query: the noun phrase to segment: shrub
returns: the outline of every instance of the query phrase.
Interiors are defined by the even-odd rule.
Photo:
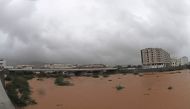
[[[103,73],[103,77],[105,77],[105,78],[110,76],[108,75],[110,74]]]
[[[124,86],[118,85],[116,87],[117,90],[121,90],[125,88]]]
[[[173,88],[174,87],[170,86],[169,85],[168,90],[172,90]]]
[[[55,84],[58,85],[62,86],[63,84],[64,86],[64,80],[63,76],[58,76],[55,80]]]
[[[5,79],[7,81],[11,81],[13,77],[9,75],[7,75]]]
[[[19,107],[21,107],[26,106],[30,104],[34,104],[35,101],[32,99],[31,99],[30,95],[31,93],[29,85],[27,81],[28,80],[23,77],[21,77],[15,76],[17,77],[13,78],[11,82],[6,85],[6,88],[7,94],[13,103],[14,104]]]
[[[65,81],[63,76],[58,76],[55,80],[55,84],[61,86],[65,86],[72,85],[69,81]]]
[[[97,78],[99,78],[99,75],[96,73],[94,73],[92,77]]]

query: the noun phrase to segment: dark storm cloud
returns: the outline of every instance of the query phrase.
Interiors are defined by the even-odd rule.
[[[43,63],[47,62],[62,63],[79,63],[83,64],[92,63],[119,64],[140,64],[140,49],[148,47],[160,47],[166,49],[173,56],[181,56],[185,55],[189,56],[187,49],[189,49],[189,35],[190,23],[189,18],[190,4],[188,0],[111,0],[61,0],[57,1],[49,0],[0,0],[0,57],[7,58],[10,63]]]

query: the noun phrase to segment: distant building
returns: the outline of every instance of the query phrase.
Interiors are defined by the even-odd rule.
[[[53,69],[63,69],[70,68],[74,68],[76,66],[69,64],[46,64],[45,63],[44,68]]]
[[[12,66],[8,66],[6,60],[4,59],[0,59],[0,68],[11,69],[15,68]]]
[[[179,59],[176,58],[172,58],[171,61],[171,66],[174,67],[179,66],[180,62],[179,63]]]
[[[145,48],[147,49],[142,49],[141,52],[141,58],[143,66],[143,67],[152,68],[158,68],[165,67],[170,65],[170,59],[171,61],[170,56],[170,54],[164,50],[160,48]]]
[[[176,58],[171,59],[171,66],[173,67],[185,65],[189,64],[188,59],[189,58],[185,56],[183,57],[178,59]]]
[[[188,64],[188,57],[184,56],[185,57],[180,58],[180,65],[184,65]]]
[[[8,66],[6,64],[6,60],[4,59],[0,59],[0,67],[6,68],[4,67]]]
[[[7,69],[13,69],[15,67],[13,66],[7,66],[3,68]]]
[[[90,64],[86,65],[80,65],[77,67],[82,68],[103,68],[108,67],[106,65],[102,64]]]
[[[16,68],[21,69],[25,69],[29,70],[33,69],[33,66],[35,65],[17,65]]]

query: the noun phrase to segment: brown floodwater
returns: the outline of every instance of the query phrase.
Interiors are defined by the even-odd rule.
[[[26,107],[25,109],[190,109],[190,70],[185,70],[180,73],[173,73],[169,72],[161,73],[148,74],[141,76],[131,74],[123,75],[119,74],[110,76],[106,78],[76,77],[71,78],[70,82],[74,83],[74,86],[55,86],[53,78],[45,79],[42,81],[35,79],[29,81],[33,92],[32,97],[36,100],[38,104]],[[125,87],[123,90],[117,91],[115,87],[120,84]],[[167,88],[171,86],[173,88],[170,90]]]

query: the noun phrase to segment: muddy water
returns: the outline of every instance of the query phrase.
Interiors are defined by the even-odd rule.
[[[145,75],[141,77],[137,75],[127,74],[129,75],[113,75],[107,78],[102,78],[80,77],[73,77],[70,81],[74,82],[74,86],[58,86],[54,85],[54,79],[44,79],[43,81],[39,81],[35,79],[29,81],[33,91],[32,97],[39,103],[37,105],[29,106],[24,109],[190,109],[190,71],[182,71],[182,73],[176,73],[172,74],[168,73],[158,73],[149,75]],[[114,87],[119,84],[123,85],[125,87],[123,90],[117,91]],[[172,86],[172,90],[167,89],[170,86]]]

